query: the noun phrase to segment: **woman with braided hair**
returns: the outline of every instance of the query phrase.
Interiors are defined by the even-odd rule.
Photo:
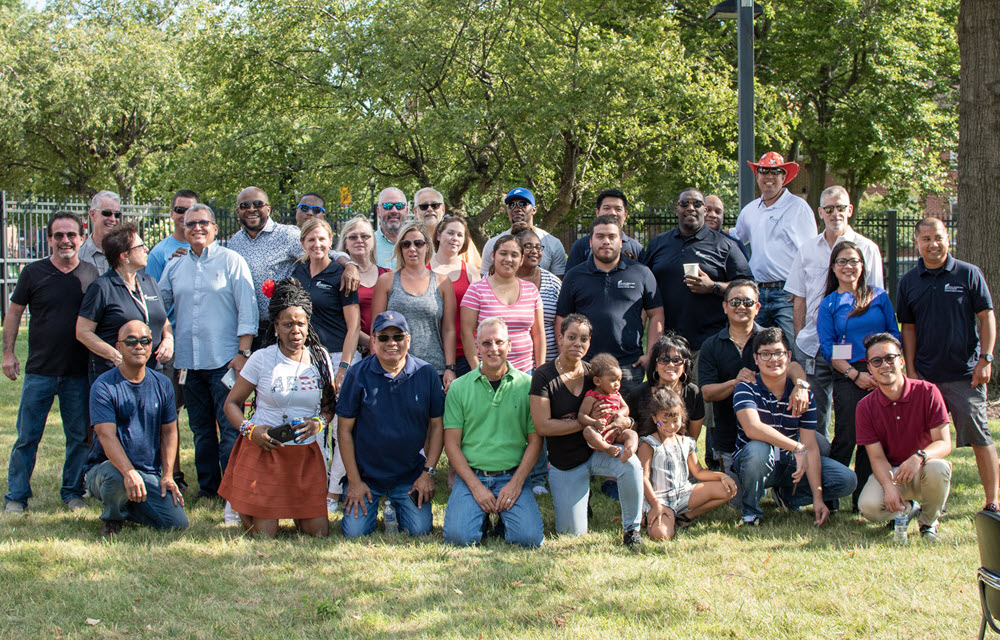
[[[323,455],[316,437],[332,417],[335,403],[329,356],[311,326],[312,305],[309,295],[296,280],[289,278],[275,284],[269,305],[269,317],[275,331],[265,337],[265,346],[252,354],[244,366],[226,401],[225,412],[231,423],[239,428],[242,436],[234,447],[219,493],[228,500],[240,515],[244,529],[251,535],[259,533],[275,538],[280,518],[292,518],[300,532],[324,538],[329,532],[326,498],[326,469]],[[292,423],[295,437],[282,444],[269,429]],[[250,420],[244,420],[244,402],[255,391],[255,410]]]

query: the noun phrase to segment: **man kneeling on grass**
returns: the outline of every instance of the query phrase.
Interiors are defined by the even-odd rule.
[[[188,527],[188,520],[183,507],[183,496],[173,480],[173,464],[178,442],[175,397],[170,379],[145,367],[153,348],[150,327],[135,319],[123,325],[119,332],[116,347],[122,356],[122,364],[97,378],[90,391],[90,415],[95,434],[89,456],[85,480],[90,493],[104,504],[102,538],[119,533],[126,519],[159,529]]]
[[[524,484],[541,451],[541,438],[535,433],[529,410],[530,376],[512,367],[506,359],[511,345],[506,324],[501,318],[487,318],[480,323],[475,338],[480,367],[453,382],[446,397],[444,420],[445,451],[458,476],[447,505],[443,531],[446,542],[464,546],[477,543],[490,531],[492,513],[499,517],[493,529],[493,535],[503,535],[508,542],[528,547],[539,547],[543,541],[543,522],[532,490]]]
[[[767,488],[772,488],[772,496],[781,511],[795,510],[812,502],[815,514],[814,525],[822,525],[831,513],[824,501],[834,501],[853,492],[858,480],[853,471],[832,459],[821,456],[817,445],[815,397],[809,392],[809,407],[800,417],[794,417],[788,410],[788,398],[795,386],[787,374],[790,351],[781,329],[773,327],[759,332],[754,338],[752,344],[754,359],[759,369],[754,383],[740,382],[734,387],[733,402],[739,424],[733,467],[743,488],[741,525],[760,526],[763,515],[759,502]],[[795,384],[807,386],[803,381]]]

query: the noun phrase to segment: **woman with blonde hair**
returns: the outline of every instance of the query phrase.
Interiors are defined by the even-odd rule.
[[[342,228],[337,250],[349,255],[351,260],[358,265],[360,284],[357,291],[359,304],[360,322],[360,330],[357,348],[364,354],[368,352],[370,344],[371,304],[375,286],[379,276],[391,270],[376,265],[376,255],[374,231],[370,221],[362,216],[356,216],[345,223]]]

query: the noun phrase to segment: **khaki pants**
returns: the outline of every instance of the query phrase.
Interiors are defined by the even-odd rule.
[[[921,525],[930,525],[935,524],[946,501],[949,493],[952,470],[949,462],[939,459],[928,460],[911,482],[899,487],[904,499],[915,500],[921,502],[922,512],[918,520]],[[868,480],[861,493],[859,501],[859,510],[863,517],[874,522],[885,522],[893,518],[896,514],[887,510],[884,499],[884,490],[874,474]]]

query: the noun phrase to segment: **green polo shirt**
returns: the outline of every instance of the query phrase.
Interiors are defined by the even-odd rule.
[[[499,388],[495,391],[486,376],[478,368],[453,381],[447,393],[443,423],[445,429],[463,429],[461,448],[470,466],[486,471],[498,471],[517,467],[520,463],[527,445],[527,434],[535,432],[530,416],[529,403],[530,376],[512,367],[508,361],[508,372],[503,376]]]

